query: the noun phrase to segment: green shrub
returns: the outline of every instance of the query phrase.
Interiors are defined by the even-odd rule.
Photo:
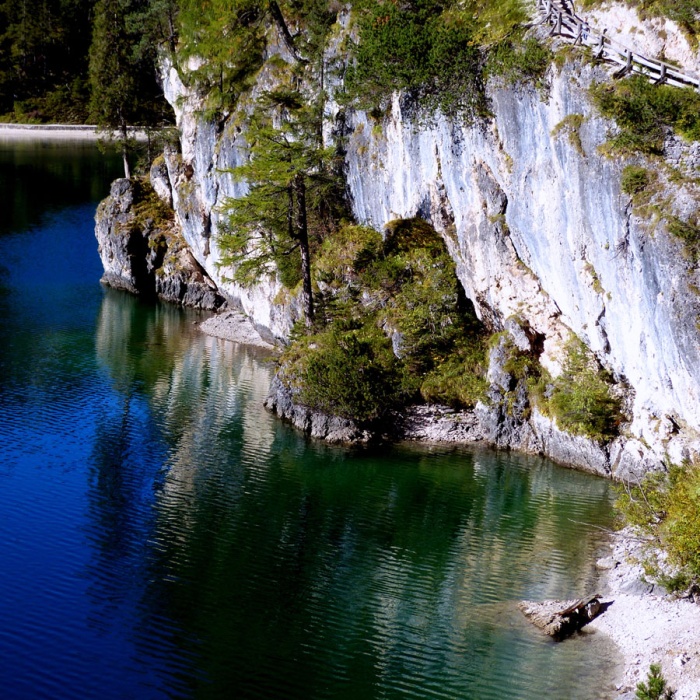
[[[400,363],[393,353],[390,341],[371,320],[367,319],[362,325],[337,321],[321,332],[304,338],[296,348],[297,357],[288,370],[298,383],[302,402],[329,414],[362,421],[373,421],[381,418],[388,410],[396,405],[402,395],[402,381]],[[299,352],[301,346],[305,346],[303,352]]]
[[[675,216],[671,216],[667,224],[668,231],[674,236],[682,240],[685,248],[685,255],[695,262],[700,256],[700,214],[696,211],[689,219],[683,220]]]
[[[544,77],[554,58],[551,50],[534,38],[524,39],[507,39],[499,43],[490,51],[486,66],[486,70],[488,75],[502,78],[508,84],[513,84],[530,82],[539,87],[543,87]]]
[[[366,227],[343,224],[321,245],[315,267],[317,276],[317,327],[314,335],[297,337],[282,358],[283,375],[298,386],[303,402],[335,415],[367,421],[377,420],[391,407],[413,400],[437,401],[457,407],[473,406],[485,393],[486,350],[484,330],[463,294],[456,275],[455,267],[440,236],[422,219],[390,221],[384,241],[378,233]],[[396,358],[390,337],[396,341]]]
[[[500,76],[510,83],[523,81],[540,82],[552,58],[550,51],[533,38],[523,39],[523,27],[529,20],[529,13],[522,0],[462,0],[410,0],[400,3],[392,1],[356,0],[353,4],[358,19],[359,39],[355,49],[355,62],[346,73],[346,85],[350,99],[363,108],[375,108],[385,103],[393,91],[402,90],[412,95],[423,110],[429,114],[438,109],[449,116],[460,116],[469,120],[488,114],[484,86],[487,75]]]
[[[449,22],[443,13],[448,3],[434,0],[410,0],[401,4],[390,2],[354,2],[359,18],[360,38],[355,50],[355,64],[350,67],[346,75],[346,86],[349,94],[360,106],[368,109],[383,104],[393,91],[402,90],[414,93],[420,104],[431,110],[439,108],[449,114],[461,113],[470,116],[484,110],[484,96],[481,81],[481,55],[472,38],[471,28],[464,22]]]
[[[639,700],[672,700],[675,696],[675,692],[668,687],[666,681],[661,673],[661,667],[657,664],[651,664],[647,678],[647,681],[638,683],[635,697]]]
[[[633,486],[625,485],[618,487],[617,509],[624,523],[632,525],[651,538],[653,542],[667,552],[669,563],[677,569],[672,577],[665,579],[672,587],[700,577],[700,466],[688,463],[678,466],[673,464],[667,472],[654,472],[647,474],[641,483]],[[658,576],[659,571],[652,559],[648,564],[651,573]]]
[[[484,394],[485,352],[485,333],[465,298],[456,274],[455,264],[447,252],[443,241],[433,228],[421,219],[391,221],[387,227],[382,259],[368,268],[364,277],[367,285],[377,284],[391,293],[379,315],[384,324],[397,330],[401,334],[400,354],[410,377],[414,378],[424,400],[439,401],[456,406],[472,406]]]
[[[167,228],[174,220],[174,210],[161,200],[146,177],[134,178],[132,183],[134,200],[133,206],[134,218],[134,225],[141,231],[148,226],[156,228]]]
[[[567,347],[567,355],[561,375],[554,380],[552,393],[549,402],[549,408],[560,428],[569,432],[603,440],[614,436],[622,419],[620,401],[611,394],[611,381],[609,376],[597,366],[595,360],[579,339],[573,337]]]
[[[668,229],[671,234],[679,238],[689,245],[694,245],[700,242],[700,227],[697,222],[697,215],[693,219],[685,221],[677,217],[672,217],[668,224]]]
[[[604,116],[614,119],[620,129],[620,133],[611,139],[611,145],[621,151],[657,154],[662,153],[666,127],[671,127],[687,139],[700,140],[700,96],[691,88],[677,88],[666,85],[653,85],[645,76],[635,75],[611,84],[598,84],[591,89],[594,102]]]
[[[342,284],[346,284],[360,274],[379,257],[383,246],[381,234],[370,227],[345,224],[333,235],[325,239],[319,249],[315,265],[316,275],[320,281],[338,287]]]
[[[573,113],[568,115],[554,127],[551,133],[552,136],[556,136],[562,133],[566,134],[570,143],[576,150],[579,154],[585,157],[585,154],[580,136],[580,129],[585,119],[584,115],[577,113]]]
[[[485,337],[482,333],[472,337],[466,339],[446,357],[435,364],[433,368],[424,378],[420,386],[420,394],[425,401],[444,404],[457,408],[472,408],[479,400],[483,400],[488,386],[485,377],[487,366],[487,359]]]
[[[459,290],[453,262],[446,253],[433,257],[423,248],[399,256],[404,278],[397,292],[387,306],[385,317],[390,326],[394,327],[402,334],[401,353],[410,369],[415,372],[424,372],[430,369],[438,357],[451,350],[455,343],[463,334],[462,316],[459,312]]]
[[[648,171],[642,167],[633,165],[625,166],[622,174],[621,187],[623,192],[629,195],[634,195],[644,190],[648,187],[650,180]]]

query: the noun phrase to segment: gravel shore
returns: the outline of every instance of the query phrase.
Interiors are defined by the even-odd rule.
[[[25,141],[32,140],[37,141],[41,140],[62,141],[96,141],[104,138],[104,133],[98,133],[96,125],[45,124],[20,124],[0,123],[0,141]],[[145,132],[139,129],[130,129],[130,137],[139,140],[147,139]]]
[[[603,571],[602,582],[603,601],[612,603],[604,613],[590,623],[586,629],[596,630],[610,637],[620,650],[624,660],[624,674],[616,684],[620,699],[630,700],[634,698],[637,683],[646,679],[651,663],[659,663],[670,687],[676,690],[676,700],[697,700],[700,692],[700,605],[686,600],[676,600],[657,587],[645,582],[640,561],[644,558],[643,544],[628,528],[613,535],[611,555],[598,561],[598,567]]]
[[[246,315],[238,311],[229,310],[209,318],[197,325],[199,330],[208,335],[248,345],[273,350],[274,346],[262,339]]]

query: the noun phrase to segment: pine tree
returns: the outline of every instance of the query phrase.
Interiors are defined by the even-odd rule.
[[[308,65],[310,56],[317,52],[336,16],[329,8],[329,0],[243,0],[180,0],[179,24],[181,41],[178,51],[181,68],[207,95],[209,109],[214,112],[225,112],[235,104],[239,96],[251,86],[256,72],[262,65],[270,25],[276,26],[278,38],[299,65]],[[304,31],[293,35],[288,25],[286,17],[304,24]]]
[[[661,672],[661,666],[657,664],[651,664],[646,683],[642,682],[638,683],[635,695],[638,700],[672,700],[675,696],[675,692],[667,686],[667,683]]]
[[[133,106],[136,100],[136,78],[133,57],[133,41],[127,30],[127,15],[131,9],[132,3],[128,0],[100,0],[96,5],[92,44],[90,52],[91,109],[100,128],[118,133],[120,138],[125,177],[129,178],[131,174],[128,153],[129,146],[128,131]]]
[[[342,198],[335,166],[336,155],[333,149],[324,148],[320,136],[320,116],[316,106],[304,106],[302,96],[294,91],[278,91],[266,95],[257,115],[252,118],[247,133],[250,150],[250,160],[233,172],[235,178],[248,182],[249,192],[243,198],[227,200],[228,221],[225,233],[220,238],[224,264],[232,264],[236,267],[235,280],[248,283],[262,274],[278,271],[283,282],[290,287],[300,280],[302,285],[302,305],[307,326],[311,325],[314,315],[311,275],[311,238],[321,238],[325,226],[329,225]],[[261,115],[276,114],[277,126],[270,117]]]
[[[94,0],[0,0],[0,113],[24,110],[32,117],[49,118],[74,121],[85,117],[87,65],[87,54],[90,38],[90,25]]]
[[[92,44],[90,50],[91,112],[99,128],[111,138],[115,137],[119,142],[124,165],[125,177],[131,177],[129,154],[132,143],[129,137],[129,126],[156,126],[168,121],[168,113],[156,79],[157,45],[147,31],[149,24],[144,22],[148,18],[158,18],[154,10],[161,8],[146,0],[98,0],[95,9]],[[153,27],[160,28],[160,24],[154,21]],[[166,11],[172,11],[172,5]]]
[[[178,53],[181,67],[207,96],[209,108],[213,110],[222,110],[234,104],[240,94],[252,84],[252,76],[262,64],[265,43],[264,4],[256,0],[209,0],[203,3],[199,0],[180,0],[180,13],[179,17],[181,44]]]

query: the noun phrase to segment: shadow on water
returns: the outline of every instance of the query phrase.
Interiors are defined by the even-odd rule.
[[[45,214],[71,205],[92,201],[98,201],[108,193],[110,182],[121,175],[119,160],[112,154],[99,153],[94,143],[75,141],[66,142],[29,140],[17,142],[4,141],[0,136],[0,235],[24,230],[39,223]]]

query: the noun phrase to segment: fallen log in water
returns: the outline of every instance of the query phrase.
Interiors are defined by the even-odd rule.
[[[521,611],[533,624],[558,641],[562,640],[579,630],[603,611],[604,608],[600,601],[601,595],[597,594],[586,598],[570,601],[549,601],[539,602],[523,601],[517,605]]]

